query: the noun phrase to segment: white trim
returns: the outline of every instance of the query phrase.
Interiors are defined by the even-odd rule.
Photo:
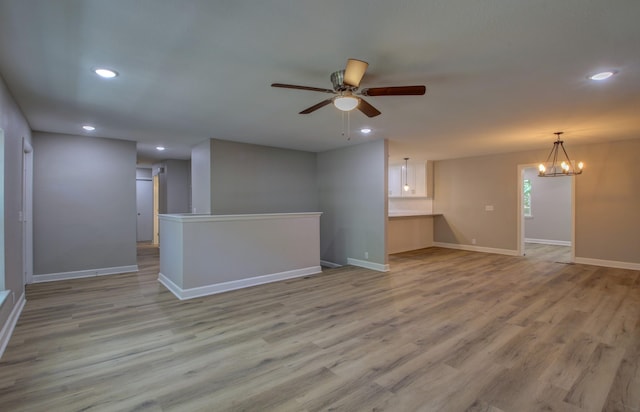
[[[225,292],[279,281],[321,273],[323,271],[319,265],[305,268],[265,275],[225,282],[187,289],[183,289],[166,276],[161,273],[158,276],[158,281],[174,294],[178,299],[183,300],[211,295]]]
[[[569,241],[557,240],[547,239],[525,238],[525,243],[529,243],[542,244],[560,246],[571,246],[573,242]]]
[[[634,270],[640,270],[640,263],[627,262],[597,259],[576,257],[575,259],[575,263],[590,265],[607,267],[623,269]]]
[[[3,303],[10,294],[12,292],[9,290],[1,290],[0,293],[0,306],[1,308]]]
[[[390,269],[388,264],[382,264],[351,258],[347,258],[347,263],[350,265],[361,267],[377,271],[384,272],[388,272]]]
[[[461,250],[472,251],[477,252],[498,254],[512,256],[518,256],[518,251],[516,250],[505,249],[484,247],[472,245],[458,244],[449,243],[441,242],[434,242],[434,246],[445,248]]]
[[[20,214],[20,220],[22,224],[23,244],[23,280],[24,284],[29,284],[33,282],[33,148],[24,136],[22,139],[23,144],[22,171],[22,202]]]
[[[320,260],[321,267],[322,266],[329,268],[338,268],[343,266],[341,265],[333,262],[322,260]]]
[[[183,293],[184,291],[170,279],[161,273],[159,273],[158,276],[158,282],[160,283],[164,286],[180,300],[184,300]]]
[[[259,214],[218,215],[202,214],[162,214],[158,215],[161,220],[184,222],[202,222],[225,221],[234,221],[241,220],[245,221],[252,220],[277,219],[283,219],[298,218],[308,216],[318,216],[322,215],[322,212],[305,212],[301,213],[281,213]]]
[[[54,273],[38,275],[33,275],[33,283],[37,283],[73,279],[117,274],[133,272],[138,272],[138,265],[130,265],[128,266],[124,266],[77,271]]]
[[[7,346],[12,335],[18,320],[24,307],[26,302],[25,298],[25,294],[23,293],[18,300],[10,314],[5,324],[0,332],[0,358],[1,358]]]

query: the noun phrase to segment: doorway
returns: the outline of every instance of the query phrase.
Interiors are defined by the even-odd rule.
[[[566,263],[572,263],[575,259],[575,176],[561,177],[539,177],[536,164],[518,165],[518,181],[519,189],[518,208],[519,212],[518,227],[518,254],[534,259]]]
[[[136,207],[137,211],[136,222],[136,240],[139,242],[150,242],[153,238],[153,183],[151,175],[151,168],[139,167],[136,170]]]
[[[151,179],[138,178],[136,181],[137,219],[137,242],[151,242],[153,238],[153,183]]]
[[[22,207],[21,216],[23,235],[23,280],[24,284],[28,284],[32,283],[33,275],[33,149],[30,143],[23,136],[23,157],[22,180]]]
[[[159,176],[160,175],[156,174],[152,176],[153,182],[153,238],[152,243],[155,245],[159,245],[159,217],[158,219],[159,211],[159,195],[160,197],[159,188]]]

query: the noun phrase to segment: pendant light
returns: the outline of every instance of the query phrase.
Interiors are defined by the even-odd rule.
[[[403,187],[404,192],[408,192],[410,188],[409,184],[408,183],[408,162],[409,158],[408,157],[403,159],[405,160],[404,174],[405,180],[404,178],[405,183]]]
[[[560,137],[564,132],[555,132],[557,139],[554,143],[554,145],[545,162],[539,164],[539,177],[552,177],[578,175],[582,173],[583,166],[584,166],[583,162],[577,162],[577,169],[575,166],[575,162],[570,159],[564,147],[563,142]]]

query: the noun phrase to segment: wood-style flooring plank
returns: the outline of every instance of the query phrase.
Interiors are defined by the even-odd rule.
[[[640,411],[640,272],[557,262],[561,251],[545,248],[524,258],[437,248],[430,248],[390,256],[390,272],[382,273],[351,266],[326,270],[320,274],[184,301],[178,300],[157,281],[159,267],[158,248],[139,243],[137,273],[28,285],[25,307],[0,364],[0,410],[15,411],[385,411],[542,411],[574,412],[598,410]]]

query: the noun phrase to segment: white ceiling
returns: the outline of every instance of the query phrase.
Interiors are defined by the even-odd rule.
[[[187,158],[190,146],[209,138],[214,138],[311,151],[322,151],[374,139],[389,138],[392,157],[437,159],[550,147],[556,131],[564,131],[566,144],[640,138],[640,0],[609,0],[237,0],[0,0],[0,72],[34,130],[83,135],[81,124],[90,123],[98,128],[92,135],[137,141],[141,158]],[[360,87],[425,84],[426,96],[383,96],[366,98],[383,113],[372,120],[356,110],[349,117],[350,142],[342,134],[345,128],[341,112],[329,105],[307,116],[297,112],[327,98],[326,94],[269,87],[276,81],[331,89],[330,73],[343,68],[348,57],[367,61],[370,65]],[[111,80],[100,79],[90,71],[95,66],[113,67],[121,76]],[[598,84],[586,76],[606,69],[617,70],[617,76]],[[366,125],[374,132],[365,138],[357,130]],[[158,143],[169,147],[165,153],[154,152]]]

